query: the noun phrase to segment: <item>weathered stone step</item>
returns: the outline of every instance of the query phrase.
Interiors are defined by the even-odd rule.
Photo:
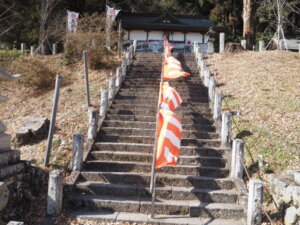
[[[100,132],[100,134],[119,135],[129,135],[136,136],[134,135],[147,136],[153,136],[155,133],[155,129],[146,129],[130,128],[110,127],[103,127]],[[206,139],[204,138],[211,139],[215,139],[219,138],[219,134],[210,132],[194,132],[187,130],[183,130],[182,137],[185,138],[195,138]]]
[[[123,105],[126,105],[126,107],[134,107],[138,106],[145,107],[157,107],[158,101],[159,100],[138,100],[134,99],[132,100],[128,100],[117,98],[119,99],[114,99],[113,104],[113,106],[120,106],[121,109]],[[208,101],[207,99],[203,99],[203,102],[182,102],[179,107],[182,108],[188,108],[192,109],[200,107],[209,107]]]
[[[11,164],[16,163],[20,160],[20,151],[18,150],[10,150],[6,151],[0,151],[0,167],[4,167],[3,166]]]
[[[189,187],[205,189],[222,190],[232,190],[234,187],[234,183],[231,179],[227,178],[221,178],[202,176],[203,177],[187,175],[173,174],[158,173],[156,180],[156,186],[159,187],[169,186],[178,187]],[[121,184],[125,184],[144,185],[149,186],[151,178],[151,173],[145,173],[123,172],[116,172],[94,171],[82,171],[80,175],[80,182],[89,181],[105,183]]]
[[[88,160],[114,161],[131,162],[129,161],[140,162],[152,162],[152,158],[153,158],[151,153],[135,152],[131,152],[103,151],[92,151],[89,156]],[[218,157],[209,157],[193,156],[189,156],[183,155],[181,154],[178,160],[177,164],[180,165],[189,165],[208,166],[212,166],[220,168],[224,168],[226,165],[226,160],[222,158]]]
[[[136,152],[152,153],[153,151],[153,144],[123,143],[98,142],[96,142],[94,146],[94,151],[122,151],[133,152],[138,151]],[[225,153],[226,150],[222,148],[203,148],[195,147],[181,146],[180,154],[182,155],[193,156],[202,156],[219,157],[223,157]]]
[[[144,113],[139,113],[134,111],[130,111],[133,113],[129,113],[127,110],[127,114],[127,116],[124,111],[118,110],[114,111],[113,109],[109,112],[113,113],[106,116],[107,120],[116,120],[133,121],[154,122],[156,121],[156,116],[155,118],[156,113],[154,110],[152,111],[145,110]],[[184,115],[184,112],[180,114],[181,123],[186,124],[194,123],[200,125],[213,125],[215,121],[204,118],[203,118],[207,112],[203,112],[199,110],[200,111],[198,116],[196,118],[192,115]],[[146,114],[148,114],[149,112],[149,116],[142,116]],[[131,115],[135,113],[137,115]],[[120,113],[116,113],[120,111]],[[132,114],[130,115],[128,115],[128,114]]]
[[[0,180],[3,179],[16,175],[24,171],[25,167],[25,162],[18,162],[13,164],[2,166],[0,168]]]
[[[209,203],[201,202],[197,200],[192,201],[168,200],[157,200],[156,202],[155,213],[170,215],[189,215],[192,217],[199,217],[199,216],[212,218],[237,219],[241,218],[243,215],[243,210],[241,207],[234,204],[216,203]],[[77,195],[69,198],[69,205],[74,209],[83,209],[81,208],[92,210],[107,210],[121,212],[136,212],[146,214],[151,214],[151,199],[138,198],[118,197],[107,196],[93,195]]]
[[[170,186],[166,187],[156,187],[156,197],[160,199],[169,200],[193,200],[197,199],[203,202],[226,203],[236,203],[238,198],[237,192],[232,190],[220,190],[202,189],[190,187],[189,188],[183,187],[173,187]],[[101,195],[119,197],[124,197],[122,196],[130,197],[147,198],[151,198],[151,195],[149,186],[136,185],[130,184],[115,184],[95,182],[82,182],[76,185],[77,190],[75,191],[78,193],[83,193],[97,195]]]
[[[98,136],[98,140],[102,142],[118,142],[125,143],[123,142],[133,143],[137,143],[150,144],[154,143],[155,138],[153,136],[149,137],[137,136],[132,136],[104,135],[105,134]],[[222,142],[218,139],[202,139],[186,138],[182,138],[181,141],[181,145],[184,146],[211,147],[220,147],[221,143]]]
[[[151,172],[151,163],[133,162],[125,162],[117,161],[111,162],[95,160],[90,160],[85,162],[84,169],[89,171],[124,172]],[[196,176],[205,176],[222,178],[227,177],[229,173],[228,169],[224,168],[212,167],[205,166],[201,167],[192,165],[178,165],[174,166],[168,166],[157,169],[158,173],[163,173],[176,174]]]
[[[156,102],[157,105],[158,99],[158,94],[156,98],[150,98],[146,96],[136,96],[134,93],[130,94],[130,93],[125,95],[125,94],[118,93],[115,98],[115,100],[122,100],[135,101],[139,102],[143,101],[144,103],[148,101],[151,103]],[[202,103],[206,103],[208,102],[208,98],[204,95],[198,95],[201,97],[197,97],[191,98],[192,97],[182,98],[183,103],[181,104],[187,104],[188,107],[191,104]],[[131,103],[135,104],[134,102]],[[138,104],[137,102],[136,104]],[[125,102],[124,103],[125,105]]]
[[[156,123],[154,122],[133,121],[115,120],[105,120],[103,123],[103,127],[121,127],[134,128],[138,128],[155,129],[156,127]],[[182,124],[183,129],[185,130],[202,131],[215,132],[216,130],[215,126],[210,125],[192,124]]]
[[[133,91],[133,90],[123,90],[118,93],[119,96],[127,96],[127,95],[139,97],[144,97],[149,99],[150,100],[158,99],[159,94],[158,91],[154,91],[156,92],[150,90],[146,91],[140,90]],[[198,90],[199,91],[187,92],[183,92],[179,93],[179,91],[177,91],[183,100],[191,98],[201,98],[201,97],[205,99],[206,98],[201,96],[204,94],[204,91]]]
[[[114,212],[105,211],[73,211],[69,213],[69,216],[84,220],[89,220],[96,221],[99,223],[104,224],[108,222],[115,224],[120,222],[127,223],[148,224],[171,225],[197,225],[201,224],[218,225],[244,225],[244,222],[242,220],[228,219],[205,218],[201,217],[189,217],[188,215],[184,216],[180,215],[179,216],[173,215],[155,215],[155,219],[152,219],[147,215],[139,213]]]

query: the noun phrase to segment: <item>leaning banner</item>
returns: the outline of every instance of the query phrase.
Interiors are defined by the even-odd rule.
[[[77,27],[78,20],[79,16],[79,13],[74,12],[70,11],[67,10],[67,31],[70,33],[72,33],[76,31]]]

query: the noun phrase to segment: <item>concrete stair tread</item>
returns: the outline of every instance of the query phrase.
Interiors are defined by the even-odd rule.
[[[0,151],[0,167],[2,166],[9,165],[9,164],[18,162],[20,159],[20,151],[18,150],[8,150],[4,151]]]
[[[4,179],[18,174],[24,171],[25,167],[25,162],[21,161],[15,163],[7,165],[2,165],[0,168],[0,179]]]
[[[155,219],[151,219],[149,215],[138,213],[115,212],[105,211],[73,211],[69,213],[69,216],[74,217],[80,219],[93,220],[101,222],[110,222],[114,223],[119,222],[132,222],[140,224],[171,225],[209,225],[243,225],[244,223],[240,220],[231,220],[217,219],[194,217],[192,218],[188,216],[166,215],[155,215]]]
[[[121,130],[129,130],[144,131],[151,131],[155,132],[155,129],[148,129],[134,128],[118,127],[104,127],[100,129],[104,130],[108,130],[107,131],[116,129]],[[185,129],[181,130],[184,132],[194,133],[198,134],[196,133],[202,134],[200,133],[211,134],[217,134],[217,132],[201,131],[193,131]]]

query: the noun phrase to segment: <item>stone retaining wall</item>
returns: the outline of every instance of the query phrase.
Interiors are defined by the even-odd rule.
[[[284,225],[300,225],[300,171],[288,171],[285,175],[281,176],[271,175],[268,179],[272,192],[273,197],[279,209],[281,214],[284,218]]]

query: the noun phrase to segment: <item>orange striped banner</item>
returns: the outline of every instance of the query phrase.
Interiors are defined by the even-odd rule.
[[[166,80],[170,80],[175,79],[179,77],[184,76],[185,77],[191,75],[188,73],[183,71],[181,64],[178,60],[171,56],[166,58],[165,57],[164,67],[164,71],[163,78]]]
[[[161,109],[165,109],[167,110],[174,111],[182,102],[182,100],[179,94],[175,89],[170,86],[168,82],[163,82],[162,85],[162,95],[160,99],[161,99],[160,106]]]

